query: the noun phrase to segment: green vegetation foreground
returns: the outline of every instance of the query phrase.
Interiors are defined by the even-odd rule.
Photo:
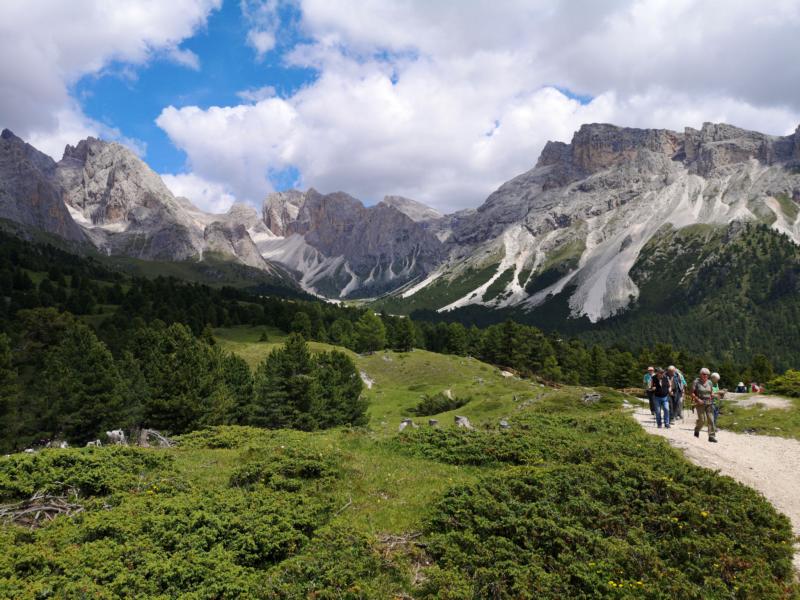
[[[306,432],[234,426],[215,427],[182,436],[179,448],[160,450],[116,447],[42,451],[32,455],[18,454],[0,460],[0,503],[21,502],[38,491],[65,496],[85,509],[72,517],[60,516],[39,529],[7,524],[0,528],[0,597],[19,598],[136,596],[154,598],[469,598],[797,598],[791,563],[792,540],[789,522],[753,490],[690,464],[662,440],[649,437],[622,411],[622,395],[603,389],[600,400],[584,399],[584,388],[550,389],[528,381],[500,377],[498,370],[475,360],[416,351],[409,353],[380,353],[356,361],[373,379],[369,428]],[[472,418],[476,430],[450,428],[451,414],[439,415],[443,428],[419,427],[396,433],[397,417],[415,407],[423,396],[447,390],[458,399],[468,389],[473,396],[457,411]],[[497,427],[499,415],[508,419],[510,430]]]

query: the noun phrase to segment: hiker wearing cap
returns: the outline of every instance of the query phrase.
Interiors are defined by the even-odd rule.
[[[655,370],[653,366],[650,366],[645,373],[643,381],[644,385],[644,389],[648,398],[651,415],[655,415],[654,395],[653,394],[651,385]]]
[[[666,428],[670,428],[670,396],[672,388],[672,382],[663,368],[659,367],[651,381],[651,388],[653,392],[657,427],[662,428],[662,411],[663,413],[663,422]]]
[[[699,376],[694,382],[691,389],[693,405],[697,410],[697,419],[694,431],[694,436],[698,437],[705,423],[708,423],[709,442],[717,442],[715,435],[716,431],[713,419],[713,385],[709,377],[711,372],[705,367],[700,370]]]
[[[710,379],[712,383],[713,394],[712,397],[712,407],[713,420],[715,429],[720,409],[721,402],[724,397],[725,392],[720,390],[719,384],[720,378],[719,373],[715,372],[710,375]]]
[[[667,373],[671,380],[672,386],[672,394],[670,404],[670,414],[671,420],[674,424],[675,419],[682,419],[683,398],[686,382],[682,373],[673,364],[667,368]]]
[[[736,393],[746,393],[747,391],[747,387],[745,386],[744,382],[739,382],[736,387]]]

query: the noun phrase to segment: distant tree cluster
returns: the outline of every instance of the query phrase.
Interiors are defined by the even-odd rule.
[[[193,335],[187,326],[177,323],[168,326],[158,320],[134,330],[116,357],[90,327],[68,313],[49,308],[21,310],[18,317],[15,339],[0,333],[0,448],[10,451],[42,438],[57,438],[81,444],[109,429],[147,427],[178,434],[211,425],[232,424],[318,429],[344,424],[364,424],[366,403],[361,397],[362,382],[350,357],[337,351],[310,356],[305,342],[300,335],[292,335],[285,349],[274,350],[253,375],[245,360]]]

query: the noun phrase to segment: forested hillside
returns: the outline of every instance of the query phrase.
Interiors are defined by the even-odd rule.
[[[777,369],[797,368],[800,336],[800,248],[786,236],[764,225],[734,223],[726,228],[698,225],[675,231],[667,224],[644,248],[630,273],[640,290],[640,295],[630,308],[611,318],[595,323],[583,319],[571,319],[566,301],[570,291],[554,296],[533,311],[488,309],[474,306],[443,313],[428,311],[413,312],[411,317],[422,320],[470,323],[486,326],[509,318],[521,323],[528,323],[550,332],[556,326],[561,334],[574,336],[589,344],[635,348],[652,347],[656,342],[666,343],[695,355],[704,355],[708,360],[729,365],[750,363],[758,355],[767,356]]]
[[[239,358],[215,346],[212,328],[242,325],[280,332],[281,337],[293,331],[307,340],[329,342],[361,354],[389,348],[401,351],[420,348],[442,353],[473,357],[548,381],[622,387],[639,384],[641,371],[650,364],[676,364],[689,374],[704,364],[713,366],[727,383],[745,379],[763,382],[771,379],[775,370],[766,355],[757,355],[747,362],[713,361],[713,343],[704,352],[690,353],[674,348],[663,336],[643,339],[640,346],[590,344],[509,321],[483,329],[375,314],[364,308],[263,296],[252,290],[184,282],[174,278],[137,279],[89,258],[82,258],[45,245],[34,245],[9,236],[0,236],[0,365],[3,375],[3,428],[0,441],[4,449],[21,449],[39,439],[59,437],[81,444],[104,430],[125,426],[147,426],[178,434],[200,426],[238,423],[280,426],[287,424],[280,418],[257,417],[256,405],[277,393],[272,402],[287,398],[291,391],[276,392],[269,387],[280,384],[261,382],[272,391],[258,391],[259,374],[250,372]],[[328,370],[343,389],[349,385],[344,374],[353,375],[352,365],[336,353],[307,368]],[[313,429],[332,425],[317,412],[316,418],[305,413],[302,428]],[[358,423],[357,415],[341,409],[342,422]],[[279,355],[261,371],[270,373],[283,363]],[[354,387],[348,392],[353,399],[359,395]],[[786,280],[791,281],[793,271],[787,269]],[[319,401],[335,404],[336,398]]]

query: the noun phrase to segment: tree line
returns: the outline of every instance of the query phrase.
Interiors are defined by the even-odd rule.
[[[162,277],[151,279],[132,277],[109,268],[94,259],[72,255],[50,246],[31,244],[0,233],[0,416],[3,422],[2,442],[6,448],[42,436],[63,435],[79,441],[107,428],[136,424],[177,432],[217,423],[246,423],[264,426],[312,428],[363,422],[364,409],[354,391],[362,385],[350,358],[342,354],[303,355],[298,339],[333,343],[360,353],[390,349],[403,352],[416,348],[442,353],[473,356],[487,362],[555,382],[622,387],[639,385],[646,366],[675,364],[689,376],[705,365],[720,372],[725,386],[741,380],[770,381],[775,371],[767,356],[757,355],[747,362],[719,361],[660,343],[635,349],[619,344],[591,344],[510,320],[483,328],[457,323],[433,322],[375,313],[367,308],[342,306],[323,302],[260,296],[251,290],[211,286]],[[252,374],[243,359],[215,348],[211,328],[239,325],[270,326],[295,335],[280,355],[270,357]],[[289,412],[278,414],[270,407],[281,400]],[[284,373],[285,382],[269,380],[270,372]],[[334,396],[324,395],[332,385]]]

